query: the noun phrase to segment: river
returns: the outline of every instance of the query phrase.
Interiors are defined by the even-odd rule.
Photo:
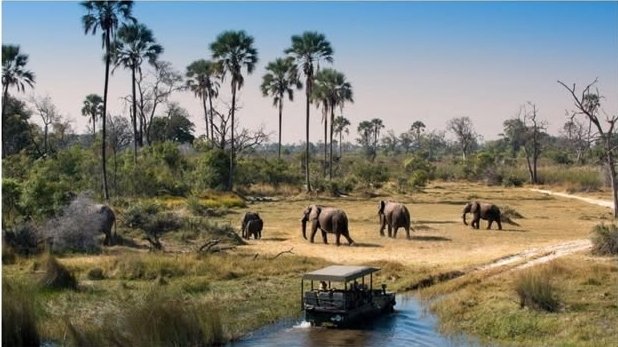
[[[407,296],[398,296],[395,313],[380,317],[356,329],[337,329],[310,327],[309,323],[296,320],[284,320],[255,331],[241,339],[230,344],[227,346],[275,346],[298,347],[329,346],[370,346],[393,347],[426,346],[481,346],[478,342],[460,335],[451,337],[440,334],[437,327],[437,319],[424,308],[416,298]]]

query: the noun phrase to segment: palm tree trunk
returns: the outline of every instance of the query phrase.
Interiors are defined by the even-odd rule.
[[[48,125],[49,124],[45,123],[44,128],[44,151],[46,158],[48,155]]]
[[[209,97],[210,115],[210,120],[211,132],[211,136],[213,144],[214,144],[215,137],[214,136],[214,125],[213,121],[214,121],[213,111],[212,100],[212,96],[210,92],[209,91],[208,99]]]
[[[607,133],[609,134],[605,134],[605,146],[606,156],[610,177],[614,207],[614,219],[618,218],[618,188],[616,180],[616,170],[614,164],[614,160],[611,141],[611,133]]]
[[[132,68],[132,119],[134,135],[134,142],[133,146],[134,152],[133,154],[134,164],[137,164],[137,141],[138,137],[137,126],[137,113],[136,90],[135,65]]]
[[[332,176],[333,156],[333,134],[334,126],[333,128],[334,118],[334,105],[331,105],[331,111],[330,132],[330,136],[329,147],[330,145],[329,152],[329,180],[332,180]]]
[[[228,181],[228,191],[232,191],[233,187],[234,162],[235,153],[234,142],[235,105],[236,89],[236,82],[235,79],[232,83],[232,101],[231,124],[231,129],[230,160],[230,165]]]
[[[210,138],[209,135],[209,128],[208,115],[206,103],[206,97],[203,97],[202,95],[202,102],[204,111],[205,123],[205,129],[206,139],[208,142]]]
[[[341,160],[342,154],[342,131],[340,131],[339,134],[339,160]]]
[[[108,92],[109,77],[110,55],[110,48],[111,44],[110,35],[109,29],[106,34],[106,62],[105,75],[103,103],[102,122],[102,145],[101,149],[102,157],[103,191],[105,200],[109,202],[109,196],[107,179],[106,166],[106,111]]]
[[[328,116],[327,118],[328,111],[328,107],[325,103],[325,106],[323,110],[324,126],[324,150],[323,171],[323,176],[325,179],[326,175],[328,158],[327,147],[328,149],[328,139],[327,135],[328,123]]]
[[[2,107],[2,121],[3,125],[4,125],[6,117],[6,106],[8,102],[8,84],[7,82],[4,86],[3,96]],[[6,157],[6,141],[5,136],[2,136],[2,158]]]
[[[310,180],[309,161],[309,132],[310,110],[310,104],[311,84],[311,80],[312,76],[307,76],[306,81],[306,138],[305,161],[305,171],[307,192],[311,192]]]
[[[92,116],[93,128],[93,138],[96,139],[96,111],[95,111]]]
[[[281,153],[282,135],[282,106],[283,108],[282,102],[284,95],[282,94],[279,99],[279,134],[278,153],[278,159],[281,159]]]

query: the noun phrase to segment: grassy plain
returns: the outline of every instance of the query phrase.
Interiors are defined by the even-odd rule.
[[[210,218],[216,223],[229,223],[238,228],[240,216],[247,210],[258,211],[264,220],[263,238],[218,254],[197,255],[195,239],[179,237],[177,232],[164,235],[161,241],[169,253],[151,253],[144,250],[117,246],[106,249],[101,255],[69,255],[59,258],[60,262],[76,274],[80,285],[77,291],[37,291],[36,300],[40,331],[44,340],[65,341],[71,338],[70,325],[89,333],[90,341],[105,345],[103,326],[109,317],[119,316],[152,300],[176,300],[179,306],[203,306],[206,314],[221,322],[223,340],[236,338],[251,330],[284,317],[293,317],[299,314],[299,278],[302,273],[329,264],[363,264],[380,266],[384,269],[376,281],[387,283],[390,289],[403,290],[426,276],[454,270],[466,269],[532,248],[573,240],[589,238],[592,227],[602,221],[612,221],[609,209],[574,200],[539,194],[524,188],[487,187],[479,184],[436,182],[422,192],[405,195],[352,196],[337,198],[300,195],[275,201],[251,203],[247,208],[230,207],[226,216]],[[615,296],[618,280],[617,261],[578,254],[556,265],[564,270],[556,277],[565,307],[563,312],[547,314],[520,308],[512,284],[513,274],[465,276],[438,286],[425,297],[435,298],[448,293],[432,303],[446,331],[463,330],[488,340],[527,345],[533,341],[550,344],[585,344],[595,338],[607,341],[616,334],[618,312]],[[346,211],[350,222],[350,234],[357,245],[336,247],[333,235],[329,235],[329,245],[324,245],[318,233],[313,244],[301,238],[300,221],[302,210],[311,203],[336,206]],[[473,230],[461,222],[461,209],[468,200],[492,201],[502,207],[510,207],[525,217],[515,220],[520,226],[504,224],[504,230],[485,230],[486,222],[482,221],[480,230]],[[411,211],[414,231],[411,240],[405,240],[405,231],[400,230],[396,240],[379,236],[377,208],[380,199],[403,201]],[[3,282],[34,284],[43,273],[42,258],[29,258],[3,267]],[[169,207],[181,214],[187,214],[186,205],[175,200]],[[570,323],[587,333],[568,332],[557,334]],[[103,279],[91,279],[94,268],[102,270]],[[139,237],[119,227],[120,234]],[[593,328],[600,325],[613,324],[613,328]],[[152,293],[165,293],[153,299]]]

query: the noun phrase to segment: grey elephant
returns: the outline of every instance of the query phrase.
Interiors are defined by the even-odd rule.
[[[388,237],[396,238],[398,229],[401,228],[405,228],[407,239],[411,239],[410,232],[410,222],[411,224],[410,214],[406,206],[401,203],[389,201],[379,201],[379,207],[378,214],[380,217],[380,235],[385,237],[384,230],[387,225],[388,227]]]
[[[108,206],[103,204],[96,204],[92,206],[92,211],[95,215],[95,218],[97,231],[105,234],[104,245],[107,246],[112,246],[116,237],[115,227],[113,236],[112,234],[112,227],[115,226],[116,218],[115,214],[112,209]]]
[[[463,210],[463,224],[468,225],[466,221],[466,213],[472,213],[473,217],[471,224],[472,228],[479,229],[480,225],[480,218],[488,221],[487,229],[491,229],[491,226],[494,221],[497,223],[499,230],[502,230],[501,219],[501,213],[499,208],[495,204],[487,203],[482,203],[477,201],[473,201],[466,204]]]
[[[246,212],[241,220],[241,227],[242,237],[246,239],[250,239],[252,235],[257,239],[261,238],[261,234],[263,227],[263,221],[257,212]]]
[[[321,231],[324,244],[327,244],[327,233],[334,233],[336,236],[336,243],[338,247],[340,244],[340,237],[343,235],[351,246],[354,242],[349,235],[348,223],[348,219],[344,211],[336,208],[317,205],[309,205],[303,212],[303,216],[301,220],[303,237],[307,240],[306,231],[306,226],[307,222],[311,221],[311,231],[310,242],[313,243],[315,235],[318,229]]]

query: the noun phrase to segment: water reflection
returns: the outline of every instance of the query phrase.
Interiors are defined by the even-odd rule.
[[[293,346],[297,347],[328,346],[386,346],[390,347],[417,346],[477,346],[478,344],[462,336],[450,337],[445,337],[438,332],[436,318],[424,310],[421,304],[414,297],[398,296],[395,313],[378,318],[354,329],[335,329],[311,327],[305,322],[283,321],[257,331],[239,341],[235,342],[229,346]]]

